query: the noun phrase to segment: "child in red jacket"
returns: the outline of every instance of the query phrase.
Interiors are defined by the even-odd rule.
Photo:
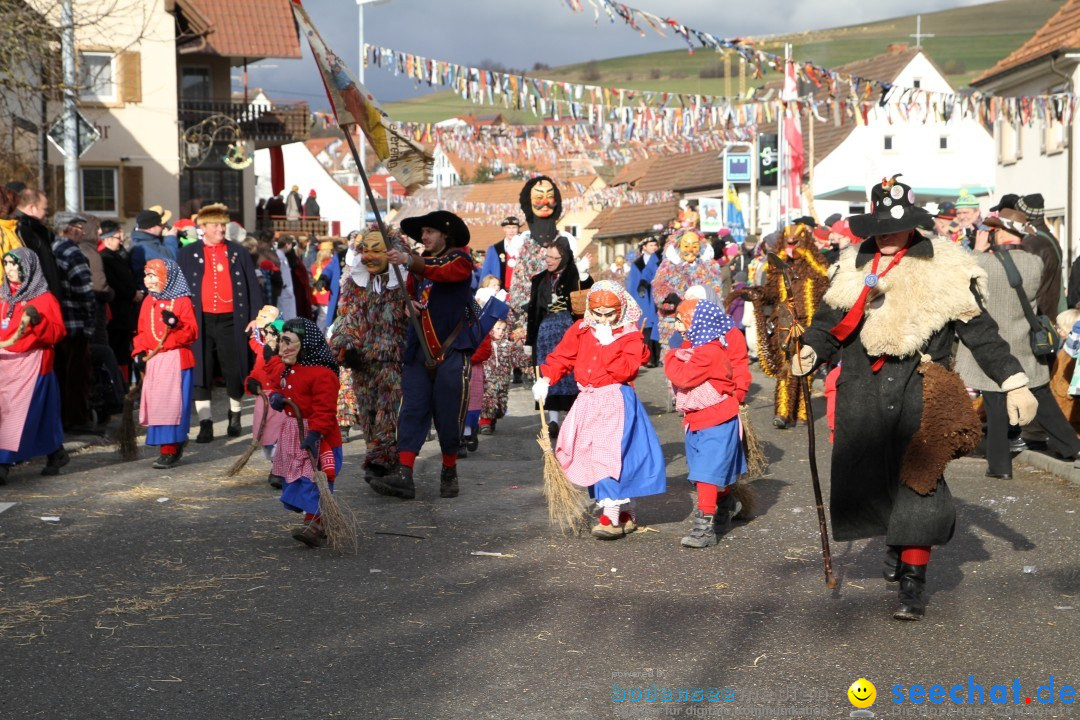
[[[682,547],[701,548],[716,545],[720,536],[729,530],[732,519],[742,508],[729,491],[747,468],[738,415],[740,403],[745,399],[751,380],[745,339],[731,318],[718,306],[705,300],[686,300],[678,305],[676,327],[688,339],[681,348],[667,354],[664,361],[665,372],[675,391],[677,410],[683,412],[689,480],[695,484],[698,496],[690,534],[681,540]]]

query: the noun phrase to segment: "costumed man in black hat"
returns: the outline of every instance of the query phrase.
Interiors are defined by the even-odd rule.
[[[470,232],[464,221],[452,212],[438,210],[424,216],[405,219],[401,224],[402,233],[420,241],[425,249],[421,256],[394,247],[386,252],[387,261],[408,268],[407,291],[419,315],[422,336],[418,336],[413,325],[408,328],[402,375],[402,399],[398,419],[398,472],[372,477],[369,486],[378,493],[408,499],[416,497],[412,468],[434,420],[442,457],[439,497],[452,498],[458,496],[459,489],[456,463],[467,406],[472,354],[483,339],[479,312],[470,287],[474,264],[468,246]]]
[[[962,247],[946,240],[928,239],[916,230],[933,228],[932,215],[916,205],[913,191],[894,177],[872,187],[870,213],[850,218],[851,231],[867,240],[844,251],[830,271],[830,286],[791,366],[794,375],[809,374],[820,361],[839,353],[842,368],[837,388],[831,474],[830,510],[834,540],[847,541],[884,535],[887,548],[884,578],[900,583],[898,607],[893,616],[899,620],[920,620],[925,612],[924,588],[931,546],[949,542],[955,530],[956,510],[942,473],[949,460],[973,449],[980,430],[962,381],[950,370],[954,334],[970,349],[978,365],[1004,391],[1010,422],[1025,424],[1034,417],[1037,405],[1019,361],[1012,356],[993,319],[983,309],[986,275]]]
[[[735,291],[731,296],[748,298],[753,302],[759,363],[765,374],[776,379],[774,395],[774,426],[782,430],[793,425],[799,420],[807,420],[806,405],[810,399],[804,396],[802,383],[791,372],[792,354],[796,351],[789,308],[787,290],[780,271],[767,264],[765,268],[765,280],[762,286]],[[827,277],[828,263],[816,245],[813,233],[816,223],[811,217],[800,217],[783,229],[778,254],[793,267],[791,295],[800,320],[810,324],[828,284]]]
[[[509,291],[511,287],[519,255],[524,239],[520,233],[520,222],[517,217],[511,216],[504,219],[500,224],[505,237],[492,245],[486,252],[481,272],[481,278],[491,275],[498,279],[501,289]]]
[[[217,371],[224,377],[229,403],[227,435],[237,438],[241,432],[241,400],[244,394],[244,380],[251,371],[251,357],[247,347],[246,330],[264,303],[251,255],[241,244],[225,240],[225,227],[231,221],[225,204],[211,204],[200,209],[196,221],[203,234],[203,238],[180,249],[176,258],[192,292],[198,332],[191,349],[195,357],[194,398],[200,427],[196,443],[209,443],[214,436],[211,414],[211,393]]]

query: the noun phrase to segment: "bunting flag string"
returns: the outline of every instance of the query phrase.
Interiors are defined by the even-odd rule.
[[[837,127],[848,123],[865,124],[871,112],[879,110],[889,117],[915,118],[924,123],[945,123],[973,119],[990,125],[1000,119],[1029,126],[1055,123],[1071,124],[1076,108],[1076,97],[1069,93],[1040,96],[998,97],[975,92],[962,94],[933,91],[923,88],[904,88],[834,72],[806,63],[794,63],[797,74],[822,91],[784,101],[773,88],[758,89],[744,98],[610,87],[539,78],[458,64],[365,43],[365,64],[411,80],[414,84],[445,88],[476,105],[523,111],[555,123],[589,124],[597,128],[612,126],[610,132],[619,142],[659,138],[690,137],[705,131],[731,132],[773,122],[785,110],[831,119]],[[766,54],[770,64],[782,69],[783,58]],[[686,27],[666,21],[668,27]]]

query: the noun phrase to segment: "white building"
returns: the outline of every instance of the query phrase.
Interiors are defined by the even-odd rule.
[[[292,186],[298,186],[301,196],[306,198],[310,190],[315,190],[321,218],[328,223],[328,231],[335,235],[343,235],[360,226],[360,208],[356,197],[337,180],[312,151],[305,142],[296,142],[281,146],[281,150],[284,169],[284,186],[286,195]],[[268,198],[273,195],[271,187],[271,158],[269,149],[256,150],[254,164],[255,186],[255,197]]]

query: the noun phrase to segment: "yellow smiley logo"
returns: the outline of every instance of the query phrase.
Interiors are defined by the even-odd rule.
[[[872,683],[864,678],[859,678],[848,689],[848,697],[851,704],[857,708],[862,709],[870,707],[874,702],[876,698],[876,688]]]

